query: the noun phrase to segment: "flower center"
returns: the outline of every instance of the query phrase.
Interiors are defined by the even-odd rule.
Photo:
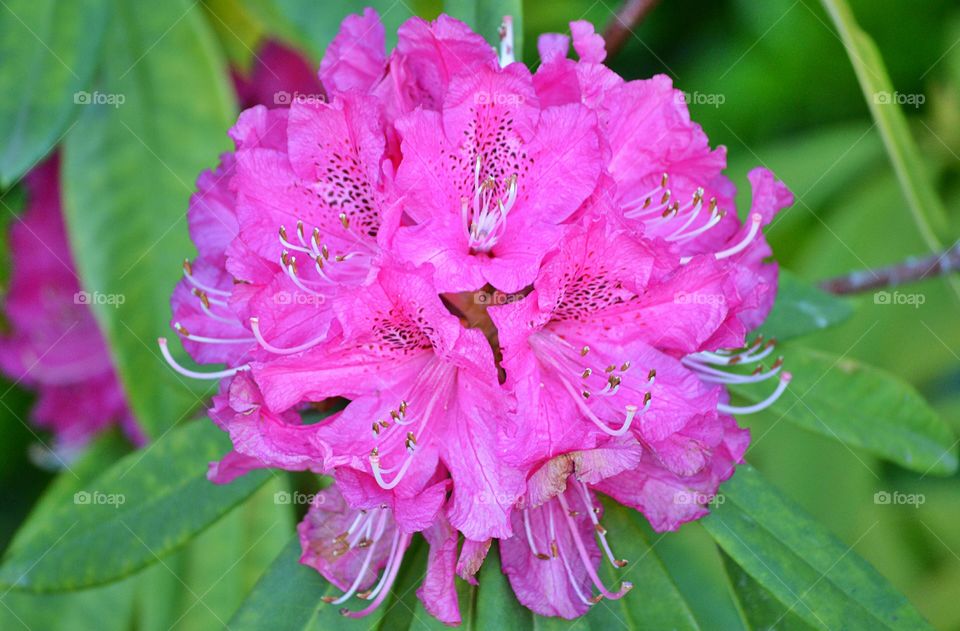
[[[502,190],[492,176],[481,178],[482,158],[477,156],[474,174],[474,194],[472,200],[466,197],[461,198],[461,210],[464,229],[467,235],[469,250],[473,253],[489,253],[506,230],[507,217],[517,200],[517,174],[512,174],[507,179]]]

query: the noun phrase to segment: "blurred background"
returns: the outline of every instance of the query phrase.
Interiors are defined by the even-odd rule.
[[[745,190],[747,170],[760,164],[773,170],[794,192],[798,200],[766,233],[782,266],[810,283],[855,270],[885,265],[930,252],[912,217],[847,54],[827,13],[815,0],[661,0],[607,63],[628,80],[665,72],[688,94],[692,117],[705,128],[713,144],[727,146],[731,178]],[[97,171],[99,159],[132,164],[119,178],[126,191],[116,210],[119,218],[156,208],[172,217],[184,214],[195,176],[229,146],[226,132],[233,119],[211,113],[209,99],[225,95],[234,113],[241,107],[230,77],[249,74],[265,39],[280,41],[302,53],[315,69],[342,16],[362,9],[366,2],[183,0],[157,10],[158,18],[140,16],[154,8],[127,2],[103,15],[106,50],[118,50],[88,69],[93,82],[109,94],[161,88],[121,114],[129,131],[93,148],[70,138],[103,123],[77,105],[63,120],[79,119],[67,140],[67,196],[97,204],[96,192],[115,185]],[[871,563],[939,629],[960,629],[960,485],[957,480],[912,473],[817,434],[807,433],[771,414],[746,417],[755,437],[747,458],[771,481]],[[947,239],[960,233],[960,7],[954,0],[850,0],[856,19],[880,49],[928,174],[948,209]],[[923,296],[922,304],[877,304],[872,293],[853,298],[855,312],[844,324],[805,339],[805,344],[873,364],[910,381],[960,434],[960,304],[943,279],[929,279],[903,289]],[[249,505],[217,524],[184,552],[171,559],[188,591],[155,566],[136,586],[123,583],[106,588],[117,607],[133,607],[122,590],[178,592],[164,605],[180,614],[154,612],[142,619],[177,619],[182,628],[217,628],[287,538],[261,534],[254,525],[270,518]],[[30,391],[0,382],[0,507],[0,548],[5,544],[54,475],[29,457],[38,437],[22,422],[32,402]],[[143,326],[143,339],[156,339],[151,327],[169,317],[166,303],[182,258],[191,253],[182,218],[167,234],[148,226],[131,236],[130,270],[151,293],[158,317]],[[614,0],[524,1],[523,61],[536,64],[536,34],[566,30],[569,20],[587,19],[602,31],[622,5]],[[689,550],[713,545],[696,524],[659,544],[681,589],[696,590],[684,568]],[[440,12],[440,2],[376,2],[389,32],[413,12],[430,18]],[[0,222],[9,225],[22,202],[22,186],[5,180]],[[185,69],[194,64],[213,64],[221,83],[209,96]],[[920,506],[876,503],[875,492],[921,493],[925,499]],[[79,629],[85,616],[98,620],[97,589],[88,606],[75,599],[67,610]],[[0,612],[0,628],[17,628],[16,603],[32,597],[10,594]],[[41,63],[0,45],[0,75],[12,64]],[[142,261],[137,259],[137,234],[155,237],[152,253]],[[0,1],[4,32],[22,28]],[[195,408],[196,392],[177,408],[178,415]],[[46,603],[53,629],[58,610],[55,597]],[[188,47],[186,36],[199,32],[203,38]],[[203,134],[192,134],[189,124],[204,124]],[[151,84],[134,85],[142,71]],[[125,230],[123,222],[97,229]],[[220,570],[240,559],[224,578]],[[138,177],[151,185],[135,186]]]

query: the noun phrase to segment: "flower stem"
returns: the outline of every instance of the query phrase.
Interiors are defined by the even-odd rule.
[[[612,18],[608,24],[604,34],[605,43],[608,57],[616,55],[623,47],[632,31],[660,1],[658,0],[626,0],[623,6]]]
[[[940,252],[920,258],[912,257],[902,262],[876,269],[859,271],[822,281],[819,286],[827,292],[840,295],[852,294],[905,284],[960,271],[960,239],[954,245]]]

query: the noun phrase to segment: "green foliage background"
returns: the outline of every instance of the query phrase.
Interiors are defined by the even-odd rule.
[[[895,262],[956,241],[960,224],[960,6],[950,0],[900,1],[834,0],[663,0],[609,64],[628,79],[666,73],[692,98],[691,113],[715,143],[728,146],[731,175],[742,190],[741,209],[750,202],[745,173],[756,164],[769,167],[794,190],[798,202],[767,231],[778,260],[791,274],[771,330],[782,337],[809,333],[782,349],[798,380],[776,407],[743,419],[754,431],[749,463],[724,490],[727,499],[709,519],[665,536],[654,533],[637,517],[612,508],[606,525],[637,566],[631,604],[606,605],[573,626],[659,628],[918,628],[921,614],[937,629],[960,629],[960,498],[954,437],[960,430],[960,294],[944,279],[930,279],[900,290],[923,295],[923,305],[876,304],[869,293],[846,304],[828,300],[808,288],[826,277]],[[369,3],[309,0],[172,0],[147,5],[136,0],[2,0],[0,12],[0,225],[15,221],[23,201],[19,177],[56,145],[63,150],[66,212],[79,273],[90,290],[125,293],[126,305],[97,312],[136,412],[158,447],[135,454],[116,437],[106,437],[58,477],[36,468],[26,454],[38,438],[25,423],[32,395],[11,383],[0,383],[0,543],[7,553],[0,567],[0,629],[341,628],[334,608],[316,608],[326,587],[315,573],[297,565],[291,538],[296,511],[274,501],[274,493],[315,488],[316,480],[265,474],[230,492],[205,485],[205,463],[225,449],[223,437],[207,425],[183,425],[200,413],[205,392],[165,370],[153,341],[166,332],[167,301],[183,257],[192,255],[184,217],[196,174],[214,165],[237,111],[227,68],[248,69],[259,42],[269,36],[299,47],[316,65],[343,16]],[[462,589],[462,607],[474,627],[570,627],[568,623],[533,619],[513,601],[492,557],[481,575],[482,590]],[[603,29],[620,5],[613,0],[522,2],[523,60],[536,63],[536,35],[584,18]],[[423,564],[422,551],[411,551],[395,597],[371,624],[392,628],[432,626],[413,594]],[[500,14],[520,12],[520,1],[449,1],[446,9],[489,32]],[[73,514],[72,493],[90,487],[123,491],[132,498],[124,508]],[[442,9],[439,1],[378,0],[388,33],[413,12],[431,18]],[[122,107],[77,106],[71,96],[79,90],[124,94]],[[881,90],[924,97],[920,107],[880,108],[870,95]],[[876,504],[875,492],[923,494],[921,506]],[[836,326],[819,332],[805,305]]]

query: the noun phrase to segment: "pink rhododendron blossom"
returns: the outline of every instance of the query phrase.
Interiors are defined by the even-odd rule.
[[[231,134],[237,148],[200,180],[190,208],[190,227],[199,252],[173,296],[174,326],[197,362],[227,365],[204,374],[175,365],[183,374],[224,380],[210,415],[232,439],[233,451],[211,467],[210,478],[223,483],[259,466],[331,474],[335,484],[318,496],[300,530],[304,560],[344,592],[329,602],[369,601],[364,607],[344,607],[345,616],[366,615],[383,601],[416,534],[430,546],[427,574],[417,594],[429,612],[450,625],[460,622],[454,576],[472,581],[496,538],[503,569],[521,602],[539,614],[574,618],[603,598],[623,598],[631,585],[607,586],[600,580],[599,564],[625,565],[602,521],[600,494],[643,514],[656,531],[672,530],[707,513],[709,500],[742,460],[750,438],[732,416],[761,410],[782,394],[790,379],[779,360],[764,366],[774,347],[747,335],[765,319],[776,293],[777,272],[761,230],[793,198],[764,168],[750,173],[754,202],[742,223],[736,215],[734,185],[723,175],[726,157],[690,119],[682,96],[665,76],[627,82],[604,66],[604,41],[584,21],[570,24],[578,60],[568,59],[569,37],[545,34],[538,44],[543,59],[535,74],[513,60],[510,20],[504,22],[500,55],[465,25],[444,15],[431,24],[415,17],[399,28],[397,48],[387,54],[384,30],[374,10],[346,18],[319,69],[327,101],[293,101],[288,108],[254,107],[242,113]],[[724,385],[770,380],[769,399],[748,407],[732,406]],[[318,423],[303,420],[317,410],[345,400],[347,405]]]
[[[12,265],[10,281],[5,297],[4,312],[9,332],[0,338],[0,367],[9,379],[37,391],[38,399],[30,415],[37,426],[51,431],[56,439],[55,449],[66,456],[81,447],[96,433],[119,421],[130,439],[141,443],[143,437],[132,418],[106,346],[90,307],[94,294],[82,291],[70,252],[61,207],[58,158],[53,156],[25,177],[27,204],[24,214],[11,226],[9,243]]]

